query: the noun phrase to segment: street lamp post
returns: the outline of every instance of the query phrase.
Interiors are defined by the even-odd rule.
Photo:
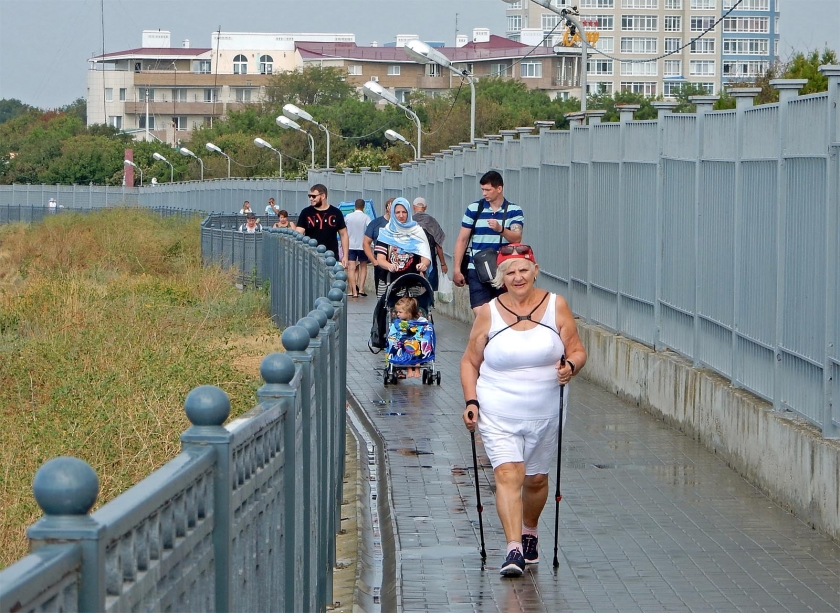
[[[192,157],[198,160],[200,164],[201,170],[201,176],[200,174],[201,181],[203,181],[204,169],[203,160],[197,156],[191,151],[185,147],[181,147],[179,151],[183,155],[188,157]]]
[[[291,120],[301,120],[310,122],[314,124],[326,134],[326,168],[330,169],[330,133],[327,127],[315,121],[309,113],[290,103],[283,106],[283,114]]]
[[[422,64],[435,64],[447,68],[452,72],[467,80],[471,90],[470,134],[470,142],[474,144],[475,138],[475,119],[476,107],[475,78],[466,70],[459,70],[453,66],[450,60],[440,52],[419,40],[410,40],[405,44],[404,49],[407,56],[416,62]]]
[[[415,159],[417,159],[417,151],[413,144],[400,134],[393,130],[389,129],[385,131],[385,135],[388,140],[392,142],[400,142],[409,145],[413,150],[415,155]]]
[[[170,183],[174,182],[174,167],[164,156],[159,153],[155,152],[152,157],[157,160],[161,161],[169,165],[170,169]]]
[[[580,34],[581,50],[581,79],[580,77],[582,91],[581,100],[581,112],[585,112],[587,107],[587,70],[588,54],[587,52],[589,45],[587,41],[586,32],[581,23],[577,18],[579,14],[577,7],[565,8],[558,10],[552,6],[551,0],[530,0],[533,2],[561,16],[567,23],[575,27]],[[521,0],[502,0],[510,5]]]
[[[285,129],[294,129],[307,135],[309,142],[311,153],[311,167],[315,169],[315,150],[314,137],[301,127],[301,126],[291,119],[282,115],[276,118],[277,125]]]
[[[417,126],[417,136],[416,159],[419,159],[421,154],[421,141],[422,129],[419,117],[412,111],[400,103],[395,96],[376,82],[372,81],[368,81],[363,87],[363,91],[369,96],[381,99],[401,109],[409,115],[415,122]]]
[[[276,149],[272,146],[266,141],[261,138],[254,138],[254,144],[259,147],[269,149],[277,154],[279,158],[279,168],[280,178],[282,178],[282,155],[279,150]]]
[[[138,170],[140,174],[140,185],[142,188],[143,182],[143,173],[142,168],[135,163],[129,160],[124,160],[124,166],[130,166]]]
[[[229,156],[222,151],[219,147],[209,141],[204,147],[209,151],[218,153],[222,155],[226,158],[227,162],[227,178],[230,179],[231,160]]]

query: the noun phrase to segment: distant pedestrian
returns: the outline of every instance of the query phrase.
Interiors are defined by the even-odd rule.
[[[328,193],[326,186],[317,183],[310,188],[308,196],[311,205],[304,208],[298,217],[296,231],[310,238],[314,238],[318,243],[323,245],[334,254],[336,258],[340,258],[343,267],[347,268],[349,247],[347,230],[344,217],[340,209],[328,203],[327,199]],[[338,237],[340,234],[342,251],[339,251]]]
[[[284,228],[295,229],[296,227],[295,223],[290,221],[288,218],[288,213],[285,209],[280,209],[277,214],[278,218],[277,222],[273,224],[272,228]]]
[[[498,268],[492,285],[505,288],[507,292],[480,306],[461,363],[460,373],[465,402],[462,418],[470,433],[478,428],[488,457],[493,467],[496,487],[496,505],[507,542],[506,557],[499,574],[510,577],[522,576],[526,565],[539,563],[537,524],[548,497],[548,475],[558,448],[560,391],[585,365],[587,356],[578,334],[574,318],[564,298],[535,287],[538,268],[531,246],[514,243],[501,247],[497,257]]]
[[[365,230],[372,220],[364,211],[366,204],[364,199],[356,199],[354,206],[354,211],[347,215],[345,219],[348,234],[349,250],[347,271],[349,284],[349,293],[350,297],[367,296],[364,291],[367,274],[367,266],[368,260],[363,249],[365,234]]]
[[[434,291],[438,291],[439,277],[438,269],[445,275],[448,271],[442,244],[445,239],[445,234],[436,219],[426,212],[427,204],[423,197],[416,197],[413,202],[413,218],[425,231],[429,240],[430,247],[432,258],[432,266],[429,272],[428,280]]]
[[[373,247],[378,239],[379,231],[387,225],[390,219],[391,209],[392,204],[395,198],[390,198],[385,203],[385,211],[383,215],[374,219],[366,228],[363,246],[364,252],[373,265],[375,288],[375,292],[378,298],[384,294],[387,283],[387,270],[379,266],[373,251]]]
[[[268,200],[268,204],[265,208],[266,215],[271,215],[279,217],[280,211],[281,210],[277,204],[276,206],[275,199],[271,196]]]
[[[253,212],[250,205],[249,201],[245,200],[239,214],[244,215],[246,215]]]
[[[239,231],[246,233],[254,233],[262,231],[262,227],[259,223],[257,217],[252,211],[251,213],[247,214],[245,223],[239,226]]]
[[[453,282],[460,287],[468,285],[472,310],[477,314],[478,308],[502,293],[504,288],[494,286],[489,282],[482,282],[477,275],[472,257],[481,250],[490,249],[497,251],[502,245],[521,241],[524,223],[524,215],[521,208],[504,197],[504,185],[502,177],[497,171],[487,171],[479,181],[484,197],[468,206],[462,219],[461,226],[454,249],[453,268]],[[465,276],[464,263],[468,269]]]

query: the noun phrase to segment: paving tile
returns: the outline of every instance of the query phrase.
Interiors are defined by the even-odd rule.
[[[371,355],[366,346],[375,300],[368,298],[349,301],[348,389],[384,438],[401,558],[402,611],[468,611],[473,612],[548,611],[840,611],[840,547],[781,509],[696,442],[578,376],[572,386],[568,421],[564,433],[560,521],[560,568],[552,569],[554,510],[551,494],[540,524],[541,564],[528,568],[522,579],[505,579],[497,575],[505,540],[493,501],[494,478],[480,440],[476,436],[487,563],[482,567],[470,438],[461,421],[462,397],[457,368],[470,330],[465,324],[435,315],[437,368],[443,373],[441,386],[423,386],[419,380],[404,380],[393,386],[382,386],[383,355]],[[551,473],[549,491],[554,492],[555,474]]]

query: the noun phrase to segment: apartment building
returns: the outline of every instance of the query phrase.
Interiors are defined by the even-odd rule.
[[[87,88],[88,125],[106,123],[140,138],[156,139],[174,146],[179,139],[179,133],[210,124],[228,112],[262,99],[268,79],[276,72],[295,70],[295,44],[300,40],[340,43],[355,43],[355,34],[293,33],[289,34],[259,33],[213,32],[210,47],[192,48],[188,39],[178,47],[172,47],[170,31],[143,31],[141,47],[92,57],[89,61]]]
[[[612,57],[590,52],[587,63],[588,93],[626,91],[671,99],[683,82],[701,85],[708,93],[718,94],[722,88],[741,81],[750,81],[765,71],[778,57],[779,0],[743,0],[736,6],[737,0],[550,0],[551,7],[557,10],[573,6],[578,7],[584,28],[600,34],[594,48]],[[518,40],[534,29],[539,32],[545,46],[559,44],[564,26],[555,28],[560,18],[555,12],[528,0],[507,4],[507,37]],[[710,32],[702,33],[723,18]]]

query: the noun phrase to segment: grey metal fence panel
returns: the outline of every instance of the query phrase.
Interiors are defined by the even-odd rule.
[[[746,109],[743,114],[743,133],[750,136],[742,138],[742,159],[749,160],[768,159],[777,160],[780,154],[779,123],[778,117],[779,111],[779,104],[772,104]]]
[[[702,145],[703,149],[703,158],[707,160],[730,160],[734,158],[736,151],[736,142],[737,136],[735,111],[720,111],[706,114],[703,123]]]
[[[51,611],[74,613],[79,612],[79,588],[82,556],[78,544],[46,545],[3,570],[1,574],[3,580],[0,584],[0,612],[13,611],[23,613],[31,613]]]
[[[588,275],[590,291],[588,315],[615,332],[618,327],[618,306],[620,227],[622,199],[619,192],[620,182],[620,164],[612,162],[600,162],[593,161],[591,165],[590,178],[591,193],[587,214],[591,229],[589,236]],[[617,137],[614,143],[605,144],[605,149],[618,148]],[[599,148],[593,142],[593,149]]]

